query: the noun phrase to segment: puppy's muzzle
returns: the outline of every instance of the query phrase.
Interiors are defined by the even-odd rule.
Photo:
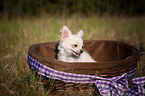
[[[73,54],[78,57],[79,56],[83,53],[83,50],[80,50],[80,52],[77,52],[73,51]]]

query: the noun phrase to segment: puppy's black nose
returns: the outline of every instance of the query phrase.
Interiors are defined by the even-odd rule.
[[[83,50],[80,50],[80,53],[83,53]]]

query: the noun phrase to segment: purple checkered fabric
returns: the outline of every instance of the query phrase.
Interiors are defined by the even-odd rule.
[[[33,69],[39,74],[49,78],[60,80],[65,82],[80,83],[94,83],[100,92],[101,95],[114,96],[122,96],[126,95],[133,96],[141,96],[145,95],[145,89],[141,86],[145,85],[145,77],[133,78],[135,74],[136,68],[120,76],[118,76],[111,78],[103,78],[98,76],[86,75],[78,74],[68,73],[60,71],[58,71],[46,66],[34,59],[28,54],[28,56],[27,60],[29,65],[31,69]],[[132,88],[131,90],[128,86],[128,80],[131,79],[132,79],[131,84],[132,84]]]

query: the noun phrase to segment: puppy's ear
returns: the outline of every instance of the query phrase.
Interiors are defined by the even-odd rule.
[[[77,32],[77,36],[81,38],[82,38],[83,34],[83,30],[79,30],[81,31]]]
[[[63,26],[62,30],[61,31],[60,30],[61,34],[60,38],[61,37],[60,39],[64,39],[68,37],[70,34],[71,36],[71,31],[65,26]]]

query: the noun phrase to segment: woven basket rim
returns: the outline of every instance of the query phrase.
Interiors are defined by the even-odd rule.
[[[137,62],[139,59],[139,50],[137,49],[133,46],[129,44],[123,42],[110,40],[84,40],[84,42],[105,42],[118,43],[133,49],[134,51],[133,55],[121,60],[113,61],[107,61],[101,62],[103,61],[99,62],[101,61],[95,62],[85,62],[81,63],[77,62],[73,63],[68,63],[60,61],[56,60],[58,59],[47,57],[48,56],[44,56],[40,54],[39,54],[35,48],[38,46],[42,45],[51,44],[57,43],[57,41],[52,42],[48,42],[44,43],[35,44],[31,46],[30,47],[28,51],[29,55],[38,61],[49,67],[53,68],[57,70],[63,71],[65,68],[64,69],[58,68],[55,67],[58,65],[63,67],[64,65],[65,67],[68,66],[81,65],[83,64],[84,66],[88,64],[90,65],[86,67],[86,70],[108,70],[114,67],[118,67],[122,66],[118,64],[125,64],[125,63],[127,64],[133,62]],[[137,65],[136,63],[129,66],[133,68],[129,68],[124,71],[121,71],[123,72],[117,75],[119,75],[124,73],[125,72],[132,70],[134,67],[135,69]],[[99,67],[97,68],[92,67],[96,64],[105,65],[103,64],[109,65],[105,68],[106,67],[100,68]],[[115,73],[117,72],[111,72],[106,74],[109,74],[110,76],[113,74],[117,74]],[[50,63],[48,66],[47,63]],[[66,69],[69,70],[69,69],[70,68]],[[100,73],[103,74],[105,73]],[[46,61],[47,60],[49,61]],[[111,64],[113,65],[110,65]],[[70,69],[71,71],[71,68]],[[114,76],[116,75],[113,75]]]

